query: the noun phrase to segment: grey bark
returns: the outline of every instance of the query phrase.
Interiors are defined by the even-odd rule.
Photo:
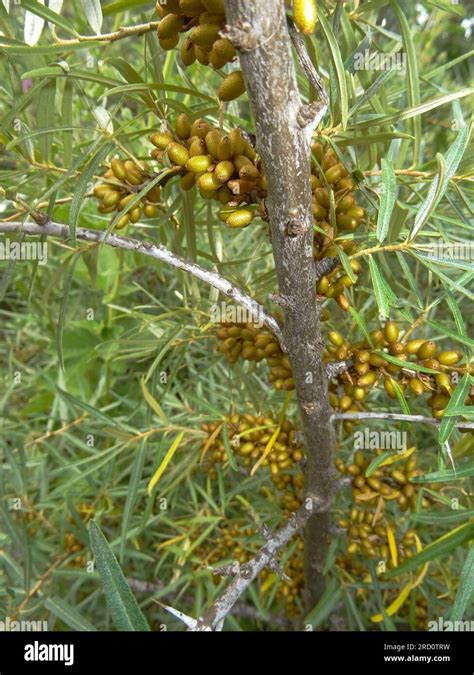
[[[335,438],[327,392],[327,381],[322,359],[323,348],[315,289],[316,275],[312,252],[313,238],[313,220],[311,204],[309,128],[314,128],[311,122],[305,125],[307,107],[303,105],[299,95],[283,0],[225,0],[228,25],[226,33],[238,50],[256,130],[256,148],[262,158],[268,185],[267,207],[269,214],[270,230],[280,295],[284,300],[284,314],[283,339],[291,364],[301,416],[307,456],[305,471],[305,495],[318,501],[321,507],[309,520],[305,528],[305,582],[306,604],[310,608],[318,601],[324,589],[323,569],[329,532],[332,483],[334,479],[333,458]]]

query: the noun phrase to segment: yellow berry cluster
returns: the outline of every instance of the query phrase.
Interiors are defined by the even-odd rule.
[[[236,55],[235,49],[229,40],[221,35],[226,23],[225,10],[223,0],[167,0],[163,2],[156,2],[156,11],[161,18],[158,25],[157,32],[160,46],[167,51],[178,46],[180,39],[180,34],[188,34],[180,49],[182,62],[186,66],[192,65],[196,60],[203,65],[210,65],[215,69],[220,69],[235,59]],[[245,86],[241,70],[230,73],[223,81],[217,93],[221,101],[229,101],[238,97],[245,92]]]
[[[422,474],[420,470],[416,469],[416,458],[412,455],[405,459],[401,459],[393,464],[385,464],[375,469],[367,478],[366,474],[370,461],[360,449],[354,455],[353,462],[345,464],[341,459],[336,459],[336,467],[342,475],[352,476],[352,497],[354,502],[369,505],[376,503],[382,513],[385,507],[385,502],[395,500],[402,513],[408,509],[416,510],[418,486],[410,482],[413,477]],[[429,506],[429,501],[423,497],[422,506]],[[378,450],[375,455],[380,455],[382,451]]]
[[[216,335],[221,342],[219,351],[225,354],[230,363],[235,363],[240,356],[246,360],[259,362],[265,359],[270,368],[268,380],[278,390],[293,390],[295,386],[288,357],[284,354],[275,336],[265,327],[259,328],[253,323],[221,323]]]
[[[356,284],[356,280],[348,274],[339,265],[326,275],[324,275],[319,279],[316,288],[319,303],[325,299],[334,298],[340,307],[345,311],[349,310],[350,302],[345,294],[345,290]],[[350,263],[351,268],[355,275],[359,275],[362,271],[362,267],[357,260],[351,260]]]
[[[102,202],[98,209],[100,213],[107,213],[120,212],[126,208],[144,186],[152,177],[142,164],[138,164],[131,160],[124,161],[114,157],[109,168],[104,175],[104,181],[94,187],[93,195]],[[122,229],[129,223],[136,223],[141,219],[142,215],[150,218],[155,216],[157,212],[156,204],[160,201],[161,190],[159,186],[154,186],[141,201],[120,218],[116,225],[116,229]]]
[[[297,432],[293,425],[287,420],[283,420],[280,424],[280,431],[268,455],[262,459],[265,450],[279,423],[271,413],[264,415],[256,416],[248,413],[242,415],[234,414],[226,422],[216,422],[202,425],[201,429],[208,434],[207,438],[203,441],[201,449],[202,454],[201,461],[203,467],[212,477],[216,476],[215,465],[225,463],[228,459],[222,431],[214,436],[218,428],[226,424],[227,434],[232,451],[238,463],[245,468],[251,467],[261,460],[261,467],[268,467],[272,480],[276,486],[282,489],[297,476],[283,473],[303,460],[303,451],[301,443],[297,439]]]
[[[387,527],[381,524],[382,514],[375,514],[367,510],[352,508],[349,521],[344,519],[340,521],[347,530],[347,537],[346,552],[336,557],[336,565],[353,576],[364,578],[368,571],[367,559],[372,559],[377,563],[384,562],[384,567],[377,568],[381,576],[386,569],[390,569],[401,564],[414,555],[417,551],[416,534],[414,530],[409,530],[396,542],[394,533],[394,544],[396,552],[396,563],[393,557]],[[393,521],[390,526],[393,534],[396,530]],[[361,553],[359,558],[353,557]]]
[[[387,394],[393,399],[397,398],[396,385],[404,396],[408,393],[416,395],[429,394],[428,403],[432,409],[432,416],[437,419],[442,417],[463,369],[457,366],[462,357],[462,353],[454,350],[439,350],[435,342],[423,339],[400,340],[400,329],[396,322],[388,321],[383,329],[370,332],[370,338],[351,344],[338,332],[332,330],[328,335],[329,342],[326,348],[327,360],[352,360],[352,365],[349,370],[338,377],[338,383],[331,383],[330,402],[334,408],[343,411],[358,409],[370,390],[383,382]],[[432,374],[420,372],[410,367],[412,363],[438,372]],[[472,390],[465,399],[465,405],[472,405],[474,401]],[[385,354],[404,362],[404,365],[394,363],[384,358]],[[339,387],[340,383],[344,385],[343,393]]]
[[[184,112],[176,120],[175,131],[156,132],[151,135],[151,141],[156,148],[151,154],[154,159],[161,162],[166,160],[181,176],[180,185],[183,190],[189,190],[196,185],[203,198],[218,201],[223,207],[219,214],[219,219],[231,228],[240,228],[248,226],[254,217],[254,211],[240,205],[255,203],[265,195],[266,182],[261,172],[261,165],[254,149],[243,137],[239,129],[233,129],[229,134],[225,134],[200,117],[192,123]]]
[[[353,232],[358,229],[365,219],[366,214],[365,209],[358,205],[356,198],[356,185],[333,148],[324,146],[320,141],[311,145],[314,157],[311,164],[311,178],[313,215],[317,225],[317,232],[315,237],[314,254],[316,259],[327,257],[337,257],[338,249],[334,242],[337,236],[337,244],[349,255],[356,247],[354,240],[350,238],[344,239],[344,233]],[[331,205],[332,201],[334,209],[334,218],[331,218]]]

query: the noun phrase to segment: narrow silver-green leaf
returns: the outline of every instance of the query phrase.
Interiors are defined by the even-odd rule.
[[[426,198],[418,210],[413,229],[410,235],[410,239],[414,238],[420,229],[428,219],[446,191],[450,181],[457,169],[465,152],[469,136],[469,131],[467,125],[462,126],[456,139],[446,154],[444,161],[439,166],[439,170],[438,174],[433,181],[430,187]],[[442,173],[441,169],[444,169]]]
[[[81,0],[81,4],[83,8],[89,24],[95,34],[100,34],[103,20],[102,10],[100,0]]]
[[[371,254],[369,257],[369,265],[375,296],[380,316],[386,319],[389,315],[389,310],[390,306],[386,291],[386,283],[381,274],[377,264]]]
[[[45,600],[45,608],[50,611],[70,628],[76,631],[86,631],[91,632],[96,631],[96,627],[83,617],[78,610],[59,597],[52,596]]]
[[[389,160],[382,158],[381,162],[382,166],[382,184],[380,206],[378,215],[376,232],[379,243],[384,241],[388,233],[393,210],[396,202],[397,195],[396,178],[392,163]]]
[[[469,550],[468,555],[462,570],[456,595],[451,615],[450,617],[451,621],[461,621],[468,607],[474,600],[474,546],[471,546]]]
[[[107,602],[115,625],[119,631],[150,631],[149,626],[129,586],[117,560],[109,544],[97,524],[92,520],[89,525],[89,532],[91,548],[96,560],[97,569],[101,577]]]
[[[458,383],[450,399],[444,415],[439,429],[438,440],[440,444],[446,443],[454,429],[457,419],[456,415],[464,406],[464,401],[471,384],[472,376],[466,373],[462,379]],[[474,463],[472,467],[474,470]]]
[[[49,3],[49,7],[44,6],[44,2],[36,0],[21,0],[21,6],[30,12],[30,13],[42,18],[53,24],[62,28],[70,34],[77,35],[77,32],[71,24],[63,17],[58,14],[53,8],[51,0]]]
[[[40,39],[44,26],[45,21],[43,17],[26,10],[24,24],[24,42],[30,47],[34,47]],[[44,4],[44,0],[39,0],[39,3]]]
[[[340,108],[341,112],[341,121],[343,130],[346,128],[348,116],[348,96],[345,70],[338,42],[335,36],[332,28],[327,19],[324,15],[323,11],[318,11],[318,18],[326,40],[328,44],[330,57],[336,72]]]

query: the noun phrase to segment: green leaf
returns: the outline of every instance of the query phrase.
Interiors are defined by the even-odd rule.
[[[391,363],[395,364],[407,369],[429,374],[438,374],[438,372],[425,366],[423,366],[415,362],[408,361],[404,361],[393,356],[385,352],[379,350],[373,353],[375,353]]]
[[[143,79],[139,74],[125,59],[119,58],[108,58],[107,62],[116,68],[119,72],[129,84],[140,84],[145,85]],[[144,93],[141,97],[144,102],[151,110],[156,111],[156,105],[152,96],[148,93]]]
[[[356,283],[357,277],[351,266],[349,258],[342,248],[339,247],[338,254],[343,266],[346,273],[354,284]]]
[[[455,470],[451,469],[442,472],[438,471],[430,473],[412,477],[409,482],[418,483],[442,483],[474,476],[474,461],[460,467]]]
[[[77,36],[78,34],[74,27],[64,18],[54,11],[52,11],[51,7],[45,7],[44,4],[35,0],[21,0],[21,6],[25,9],[57,26],[61,27],[70,34]]]
[[[442,512],[434,511],[428,512],[412,513],[410,516],[410,520],[418,523],[440,525],[447,524],[452,524],[469,519],[474,517],[474,510],[460,509],[449,512]]]
[[[384,319],[389,317],[390,306],[393,302],[393,293],[381,273],[377,264],[371,254],[369,257],[369,265],[373,287],[380,317]]]
[[[69,220],[69,225],[71,233],[71,238],[74,245],[76,244],[76,228],[80,212],[85,202],[85,195],[88,191],[89,186],[97,169],[106,155],[113,146],[113,143],[109,143],[101,148],[82,172],[80,177],[75,187],[70,209]]]
[[[416,299],[416,302],[420,310],[423,309],[423,302],[418,285],[412,273],[403,253],[397,250],[396,254],[398,261],[403,272],[404,277],[408,283]]]
[[[474,340],[470,338],[466,335],[462,333],[458,333],[448,328],[444,325],[438,322],[428,319],[427,318],[426,323],[433,327],[439,333],[444,336],[448,336],[452,338],[458,342],[464,344],[474,350]]]
[[[465,8],[462,5],[453,3],[453,0],[425,0],[425,4],[436,7],[442,10],[452,14],[459,17],[464,17],[466,12]]]
[[[64,44],[54,45],[45,45],[31,46],[21,43],[20,44],[12,43],[5,37],[0,35],[0,47],[3,47],[10,55],[25,56],[30,57],[36,55],[49,55],[49,56],[61,54],[67,52],[85,49],[91,49],[98,46],[109,44],[104,41],[93,42],[85,41],[74,44],[62,45]]]
[[[471,384],[472,376],[466,373],[457,385],[450,399],[444,415],[439,429],[438,440],[441,445],[447,442],[454,429],[458,418],[456,416],[464,406],[464,401]]]
[[[392,451],[385,451],[373,459],[368,466],[365,472],[365,475],[367,478],[371,476],[376,469],[387,459],[394,456]]]
[[[223,428],[223,435],[222,433],[223,439],[224,447],[231,467],[233,471],[238,471],[236,460],[234,454],[230,445],[228,434],[227,424],[224,421]]]
[[[77,610],[62,599],[55,596],[47,598],[44,603],[45,607],[62,621],[70,628],[76,631],[87,631],[91,632],[96,630],[95,626],[85,619]]]
[[[135,8],[142,6],[149,5],[149,0],[119,0],[119,1],[108,4],[103,8],[103,15],[106,16],[130,9]]]
[[[384,126],[389,125],[412,118],[418,115],[423,114],[431,110],[464,97],[472,95],[472,88],[467,87],[425,102],[418,105],[399,112],[387,115],[375,115],[369,119],[358,122],[350,127],[350,129],[356,131],[369,128],[375,126]]]
[[[86,411],[93,417],[104,423],[113,427],[117,427],[117,422],[111,417],[99,410],[79,399],[57,386],[57,389],[61,397],[73,405],[78,407]]]
[[[396,380],[392,378],[392,385],[398,400],[401,409],[403,414],[411,415],[411,411],[410,407],[401,389]]]
[[[24,40],[28,47],[34,47],[39,40],[41,36],[45,23],[43,18],[29,11],[26,10],[24,24]],[[44,0],[40,0],[40,3],[44,4]]]
[[[89,525],[89,532],[91,548],[96,560],[97,569],[101,577],[107,602],[115,625],[119,631],[150,631],[149,626],[128,584],[117,560],[109,544],[96,523],[92,520]]]
[[[382,166],[382,187],[379,212],[378,214],[376,234],[379,244],[384,241],[388,233],[391,219],[397,196],[396,179],[392,163],[389,160],[382,158],[381,162]]]
[[[319,601],[305,618],[303,622],[304,625],[311,625],[313,629],[317,628],[329,615],[339,600],[342,592],[342,586],[337,583],[336,579],[331,579]]]
[[[330,57],[334,67],[336,75],[341,113],[341,121],[343,130],[346,130],[348,115],[348,95],[345,70],[338,42],[330,25],[323,12],[319,10],[318,18],[326,40],[328,44]]]
[[[102,11],[100,0],[81,0],[81,4],[83,8],[87,18],[89,24],[95,34],[100,34],[103,20]]]
[[[72,109],[73,103],[73,84],[70,79],[66,79],[63,92],[61,107],[61,120],[64,127],[72,127],[73,121],[73,113]],[[73,156],[73,150],[72,146],[73,142],[73,135],[72,131],[64,131],[63,136],[63,158],[64,164],[67,168],[71,165]]]
[[[438,559],[454,550],[474,537],[474,523],[467,523],[462,525],[423,548],[423,550],[416,554],[411,558],[399,566],[388,571],[384,576],[385,580],[395,578],[407,572],[415,570],[423,564],[432,560]]]
[[[59,363],[62,370],[64,371],[64,362],[62,341],[63,333],[63,327],[65,322],[68,305],[68,299],[73,279],[75,268],[80,258],[80,255],[75,255],[72,260],[68,262],[69,267],[64,281],[63,296],[62,296],[56,333],[56,339]]]
[[[400,25],[404,47],[407,59],[407,73],[408,99],[410,106],[414,107],[419,105],[421,99],[419,83],[420,79],[418,71],[418,55],[414,42],[410,26],[404,12],[396,0],[391,0],[391,4]],[[412,122],[412,132],[415,138],[413,154],[414,159],[414,163],[419,162],[422,136],[421,120],[420,116],[415,116]]]
[[[431,184],[426,198],[418,209],[410,239],[413,239],[431,215],[448,188],[449,182],[454,175],[460,163],[465,151],[469,137],[469,131],[467,125],[462,126],[456,139],[446,154],[445,160],[439,155],[437,155],[438,163],[439,167],[438,174]]]
[[[365,103],[370,100],[385,83],[395,74],[395,70],[387,70],[377,77],[377,78],[362,95],[358,98],[356,102],[349,112],[349,117],[352,117],[357,110]],[[368,136],[367,141],[371,140]]]
[[[56,79],[47,79],[38,97],[37,116],[37,126],[38,130],[44,130],[49,128],[54,125],[55,115]],[[41,154],[44,162],[48,161],[53,138],[52,134],[46,133],[39,137],[39,145]]]
[[[369,344],[373,347],[373,342],[366,322],[363,316],[352,306],[350,306],[349,311],[353,317],[360,329],[363,333]]]
[[[461,621],[467,609],[474,599],[474,546],[471,546],[469,550],[468,555],[462,570],[454,603],[450,618],[451,621]]]

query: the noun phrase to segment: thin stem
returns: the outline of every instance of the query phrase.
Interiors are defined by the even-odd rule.
[[[426,424],[432,426],[439,427],[441,423],[440,421],[433,418],[426,417],[419,415],[414,415],[391,413],[386,412],[380,413],[358,412],[352,413],[334,413],[331,420],[351,420],[355,421],[366,420],[387,420]],[[465,429],[467,430],[474,429],[474,423],[466,422],[459,422],[454,425],[460,429]]]
[[[75,38],[69,39],[62,39],[55,37],[55,44],[68,47],[80,44],[86,42],[110,43],[125,38],[135,36],[140,36],[150,32],[155,31],[158,27],[160,21],[125,27],[121,27],[116,31],[109,33],[98,35],[87,36],[79,35]]]
[[[205,269],[194,263],[174,254],[164,246],[118,236],[112,233],[108,237],[106,232],[77,227],[76,234],[76,239],[97,244],[101,243],[115,248],[129,250],[163,261],[175,268],[183,270],[217,289],[247,310],[255,319],[263,322],[273,333],[283,346],[284,343],[282,333],[279,325],[276,319],[265,311],[261,305],[230,282],[218,274]],[[47,235],[62,238],[70,238],[71,234],[67,225],[51,222],[41,226],[35,223],[8,222],[0,224],[0,232],[21,232],[28,235],[38,236]]]

